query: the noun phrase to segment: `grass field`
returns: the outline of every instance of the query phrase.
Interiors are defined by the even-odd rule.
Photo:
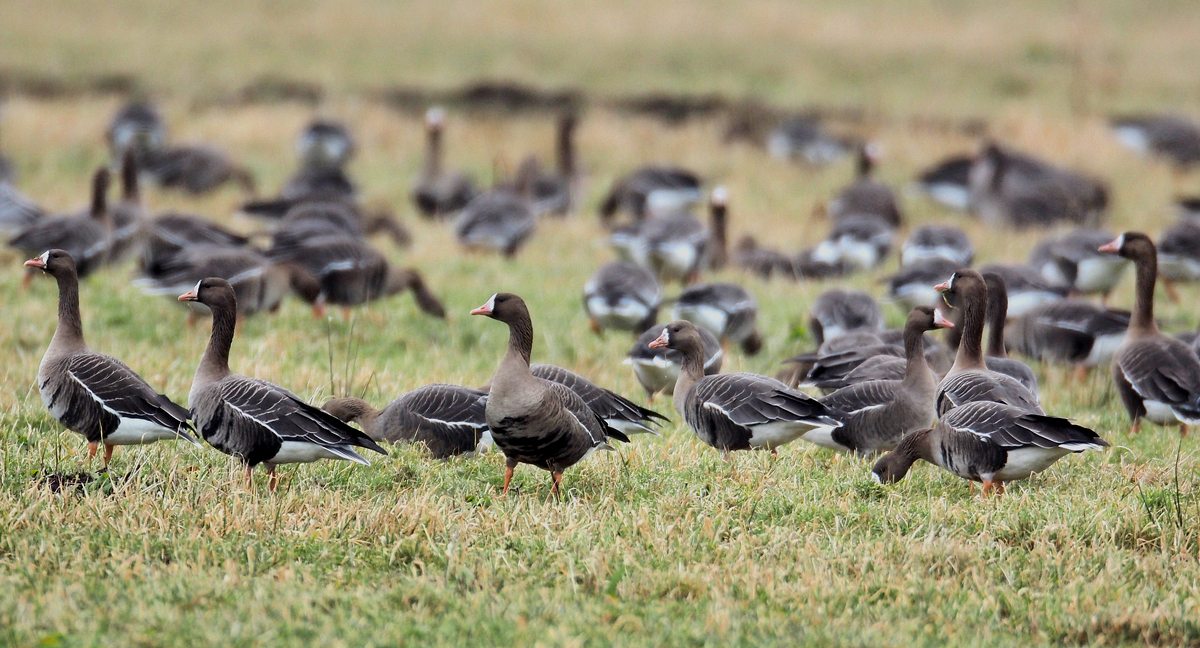
[[[673,418],[660,438],[644,438],[568,471],[564,502],[551,500],[547,473],[519,468],[517,496],[500,501],[501,456],[437,462],[418,449],[398,446],[368,468],[330,463],[286,468],[279,494],[244,487],[237,464],[215,451],[172,444],[118,450],[107,476],[85,462],[83,440],[54,423],[41,404],[33,378],[54,326],[55,289],[48,280],[20,292],[21,258],[5,252],[0,265],[0,348],[8,350],[0,370],[0,644],[24,646],[495,645],[1200,645],[1200,440],[1151,427],[1132,437],[1105,371],[1075,385],[1061,368],[1037,366],[1046,409],[1097,429],[1114,448],[1067,459],[995,501],[970,496],[963,481],[923,464],[894,488],[874,485],[867,461],[794,444],[778,454],[741,453],[727,463],[682,425],[666,398],[653,405]],[[421,123],[364,97],[365,90],[409,83],[445,87],[488,76],[614,94],[659,89],[763,96],[783,106],[817,102],[864,106],[873,117],[855,128],[885,145],[881,178],[901,187],[925,164],[977,144],[966,136],[909,128],[913,116],[987,117],[992,133],[1025,149],[1105,177],[1113,184],[1112,228],[1162,229],[1174,193],[1200,191],[1200,176],[1183,176],[1119,149],[1105,129],[1101,110],[1160,106],[1200,115],[1200,16],[1186,2],[1156,3],[1153,12],[1115,3],[754,3],[605,3],[478,5],[283,3],[164,5],[157,3],[0,3],[0,57],[9,73],[70,79],[130,72],[160,97],[175,141],[209,140],[237,154],[270,193],[292,171],[292,139],[314,110],[295,103],[232,106],[196,102],[269,74],[311,80],[329,89],[319,110],[352,123],[362,148],[351,170],[369,198],[394,206],[415,232],[415,247],[402,251],[377,241],[395,261],[420,267],[451,313],[448,324],[425,318],[405,295],[358,310],[351,321],[316,322],[302,303],[291,299],[278,316],[250,319],[234,342],[233,369],[283,384],[315,402],[360,391],[378,406],[423,383],[486,383],[506,343],[504,326],[466,313],[499,289],[519,292],[530,302],[536,330],[534,359],[564,365],[641,402],[641,390],[622,360],[631,340],[588,332],[578,296],[589,274],[611,257],[593,215],[595,201],[614,176],[644,161],[675,160],[730,188],[733,238],[750,231],[790,251],[819,239],[828,224],[812,214],[852,173],[847,163],[820,172],[779,164],[749,145],[721,145],[722,120],[695,120],[674,128],[597,109],[586,113],[579,138],[588,190],[582,215],[545,223],[516,262],[459,253],[447,228],[417,221],[406,198],[420,163]],[[106,159],[101,133],[120,99],[101,95],[49,100],[16,94],[3,104],[0,144],[18,164],[21,189],[55,210],[84,204],[90,171]],[[123,359],[178,402],[183,402],[209,330],[185,328],[182,307],[131,288],[129,264],[85,280],[82,290],[85,333],[93,347]],[[552,126],[544,118],[450,114],[448,144],[451,161],[488,180],[496,158],[552,152]],[[828,284],[759,281],[730,271],[716,277],[742,282],[758,297],[766,346],[758,357],[731,356],[725,369],[773,373],[782,357],[812,345],[802,324],[808,305]],[[1037,234],[998,234],[911,195],[904,204],[910,222],[951,221],[970,231],[983,261],[1023,259]],[[149,192],[151,209],[187,208],[251,230],[229,216],[241,197],[231,190],[199,201]],[[1199,289],[1186,286],[1181,304],[1162,303],[1158,314],[1171,332],[1197,326]],[[1082,73],[1088,110],[1072,116],[1067,85]],[[96,479],[53,493],[48,476],[83,472]],[[879,294],[882,271],[846,282]],[[1118,305],[1132,303],[1131,278],[1116,295]],[[891,326],[905,314],[885,304]]]

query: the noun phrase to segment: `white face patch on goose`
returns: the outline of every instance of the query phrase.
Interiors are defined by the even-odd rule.
[[[41,254],[39,258],[43,265],[48,264],[49,255],[49,251],[46,251]]]
[[[492,295],[486,303],[485,307],[488,312],[494,312],[495,305],[495,301],[498,293]]]
[[[199,296],[199,292],[201,288],[201,284],[203,280],[202,280],[197,282],[197,283],[193,288],[191,292],[193,292],[197,297]]]
[[[1125,241],[1125,234],[1123,233],[1119,235],[1116,241],[1116,246],[1118,251],[1124,247]]]

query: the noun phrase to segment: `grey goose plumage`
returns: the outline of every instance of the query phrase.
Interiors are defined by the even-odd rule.
[[[1036,375],[1028,365],[1017,359],[1008,357],[1005,342],[1005,332],[1008,308],[1007,292],[1003,278],[996,273],[984,272],[983,276],[987,290],[988,341],[985,351],[985,365],[988,370],[1009,376],[1015,379],[1034,395],[1040,394]]]
[[[650,271],[643,267],[628,261],[616,261],[602,266],[585,284],[583,295],[584,309],[588,313],[593,331],[599,333],[607,328],[637,333],[643,331],[656,320],[662,297],[658,281]]]
[[[1156,155],[1166,159],[1181,169],[1186,169],[1200,163],[1200,124],[1189,118],[1177,115],[1162,114],[1158,115],[1130,115],[1114,117],[1109,123],[1118,141],[1129,149],[1142,153]]]
[[[1038,269],[1026,263],[990,263],[977,268],[980,273],[994,273],[1002,278],[1006,287],[1008,299],[1007,318],[1018,317],[1046,303],[1057,301],[1065,298],[1068,292],[1068,288],[1052,285],[1044,279]]]
[[[498,186],[476,196],[461,210],[454,222],[454,230],[459,243],[466,249],[499,253],[508,258],[513,258],[534,233],[537,220],[531,205],[531,195],[535,172],[525,163],[518,173],[516,186]]]
[[[859,214],[866,214],[878,216],[892,227],[898,227],[904,222],[896,196],[890,187],[874,179],[872,175],[878,160],[879,149],[877,145],[868,143],[859,146],[857,162],[857,177],[854,182],[842,189],[830,203],[829,214],[834,220],[847,216]]]
[[[1044,278],[1053,286],[1066,290],[1073,294],[1100,294],[1104,301],[1124,276],[1130,264],[1118,255],[1101,252],[1097,249],[1115,238],[1113,234],[1100,229],[1080,228],[1059,235],[1046,238],[1031,251],[1028,264],[1039,270]]]
[[[322,459],[334,459],[369,465],[368,461],[356,452],[357,447],[387,455],[386,451],[368,436],[307,402],[288,390],[267,381],[234,374],[229,365],[229,355],[235,333],[237,304],[233,288],[222,278],[207,278],[197,283],[193,289],[179,297],[179,301],[195,301],[207,306],[212,313],[212,332],[189,391],[189,408],[198,433],[214,448],[243,462],[250,480],[252,468],[261,464],[266,465],[272,490],[277,486],[276,466],[288,463],[307,463]]]
[[[100,168],[92,177],[91,204],[88,214],[66,214],[42,217],[12,237],[7,244],[26,255],[33,256],[49,249],[62,249],[72,256],[79,277],[86,277],[97,268],[108,262],[111,239],[111,226],[108,216],[107,194],[110,180],[108,169]],[[27,279],[33,275],[27,274]]]
[[[459,171],[449,171],[444,168],[444,153],[443,148],[445,113],[441,108],[434,107],[428,110],[425,117],[426,139],[425,163],[422,172],[412,192],[412,199],[419,212],[428,219],[443,219],[449,217],[466,207],[479,193],[470,177]]]
[[[665,165],[646,165],[615,181],[601,203],[599,212],[603,224],[611,226],[617,213],[624,210],[637,222],[649,216],[687,209],[693,204],[701,200],[701,179],[693,172],[682,168]]]
[[[1123,341],[1131,319],[1131,312],[1105,308],[1092,302],[1079,299],[1067,299],[1041,306],[1010,322],[1005,329],[1005,343],[1018,353],[1044,362],[1075,365],[1084,368],[1089,368],[1109,365],[1118,347]]]
[[[915,262],[931,259],[943,259],[956,263],[958,267],[968,267],[973,263],[975,254],[973,245],[966,233],[957,227],[944,225],[923,225],[914,229],[902,245],[900,262],[902,266],[907,266]]]
[[[18,190],[8,182],[0,181],[0,236],[10,237],[32,225],[45,215],[45,210]]]
[[[696,284],[687,288],[677,297],[672,308],[672,314],[677,319],[686,320],[706,329],[722,340],[738,345],[747,355],[754,355],[762,349],[763,342],[757,328],[758,303],[744,287],[730,283]]]
[[[683,358],[682,354],[676,350],[665,348],[650,348],[650,343],[660,335],[664,325],[658,324],[651,326],[639,336],[628,353],[625,363],[631,365],[638,381],[646,391],[648,400],[660,392],[672,394],[681,369]],[[720,372],[724,355],[720,342],[712,333],[702,328],[697,328],[702,339],[704,372],[708,376]]]
[[[424,445],[435,459],[443,459],[485,451],[493,445],[485,416],[487,391],[448,384],[430,384],[407,393],[393,401],[381,410],[377,410],[361,399],[350,397],[337,398],[327,401],[321,408],[343,421],[358,423],[366,434],[378,442],[400,443],[404,442]]]
[[[860,291],[850,291],[837,288],[832,288],[821,293],[810,308],[808,318],[809,329],[818,346],[829,340],[852,332],[861,331],[876,333],[883,330],[883,315],[878,303],[870,294]]]
[[[58,321],[54,335],[38,369],[38,387],[43,402],[53,417],[69,429],[84,436],[89,445],[89,457],[94,456],[100,444],[104,446],[104,464],[108,464],[114,446],[152,443],[159,440],[180,438],[197,443],[187,430],[188,411],[151,387],[135,372],[119,360],[91,350],[84,341],[79,303],[79,284],[74,262],[70,254],[62,250],[50,250],[24,263],[27,267],[39,269],[56,280],[59,292]]]
[[[941,296],[933,287],[950,276],[958,269],[966,266],[946,258],[934,257],[912,261],[904,265],[896,272],[886,278],[888,286],[888,296],[903,307],[911,308],[920,305],[934,306],[941,302]]]
[[[647,433],[658,434],[657,427],[668,419],[652,410],[640,406],[612,391],[602,387],[576,373],[555,365],[543,364],[532,364],[529,371],[535,377],[557,383],[567,387],[581,397],[586,405],[612,428],[626,435]]]

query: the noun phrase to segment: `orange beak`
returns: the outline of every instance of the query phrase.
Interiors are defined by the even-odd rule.
[[[664,328],[663,332],[658,337],[651,341],[648,345],[649,348],[654,349],[667,348],[669,343],[669,335],[667,329]]]
[[[195,289],[194,289],[178,297],[178,301],[183,302],[191,302],[198,301],[198,295]]]
[[[30,267],[42,269],[46,267],[45,263],[39,257],[25,261],[23,265],[26,267]]]
[[[1121,239],[1118,238],[1098,248],[1098,251],[1108,253],[1119,253],[1121,246]]]
[[[950,290],[951,286],[951,281],[947,279],[947,281],[937,284],[934,288],[937,292],[945,292]]]
[[[482,315],[487,316],[492,314],[492,310],[489,304],[485,304],[471,310],[470,313],[472,315]]]
[[[940,310],[935,309],[934,322],[935,326],[942,328],[954,328],[954,323],[945,318]]]

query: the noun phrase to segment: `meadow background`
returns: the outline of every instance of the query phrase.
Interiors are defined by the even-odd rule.
[[[1200,193],[1200,173],[1183,174],[1120,149],[1106,129],[1107,114],[1129,110],[1168,110],[1200,117],[1200,14],[1190,2],[751,2],[303,2],[8,1],[0,4],[0,148],[17,162],[19,189],[55,211],[85,204],[88,175],[106,160],[104,126],[128,94],[158,100],[174,140],[218,143],[251,168],[267,196],[293,171],[293,137],[316,114],[351,124],[361,145],[351,169],[368,200],[392,205],[416,235],[410,250],[377,241],[394,261],[420,267],[451,313],[447,324],[423,317],[404,295],[357,310],[352,320],[315,321],[301,302],[287,301],[279,316],[250,319],[234,342],[233,368],[283,384],[314,401],[359,392],[379,406],[422,383],[486,383],[506,343],[504,326],[465,314],[499,289],[521,293],[530,303],[536,327],[535,359],[568,367],[641,402],[641,389],[622,361],[631,339],[588,332],[579,294],[589,274],[611,257],[593,212],[610,180],[645,161],[679,162],[730,188],[732,238],[751,232],[790,252],[819,240],[828,226],[817,208],[853,175],[850,162],[819,171],[779,163],[749,143],[722,143],[730,115],[719,111],[674,124],[619,109],[621,99],[655,93],[759,101],[782,111],[818,108],[840,116],[836,129],[884,144],[880,177],[901,188],[926,164],[978,146],[980,122],[995,138],[1111,181],[1110,229],[1162,230],[1176,194]],[[0,644],[23,646],[496,645],[1200,645],[1200,440],[1151,427],[1132,437],[1106,371],[1074,384],[1061,368],[1037,366],[1046,409],[1095,428],[1114,445],[1106,452],[1070,457],[996,501],[972,497],[962,481],[924,464],[891,489],[871,483],[868,461],[794,444],[778,454],[742,453],[727,463],[684,427],[665,398],[653,405],[673,419],[659,438],[644,438],[567,472],[565,502],[550,499],[548,474],[519,468],[517,496],[499,501],[500,456],[437,462],[417,448],[398,447],[368,468],[329,463],[284,468],[280,493],[244,488],[237,465],[215,451],[170,444],[118,450],[107,476],[86,463],[83,441],[50,419],[36,391],[35,370],[54,327],[55,289],[48,280],[20,292],[21,258],[4,251],[0,277],[0,546]],[[454,90],[479,81],[510,81],[587,98],[579,139],[587,193],[575,218],[545,222],[517,261],[461,254],[447,227],[418,221],[406,197],[421,164],[420,110],[393,98]],[[208,334],[206,323],[188,330],[180,305],[136,291],[129,263],[83,282],[84,329],[92,346],[124,360],[181,403]],[[447,136],[448,158],[486,183],[497,161],[553,152],[552,114],[451,109]],[[754,359],[732,354],[725,369],[774,373],[780,360],[812,345],[803,323],[809,303],[830,284],[762,281],[727,270],[715,278],[742,282],[758,297],[766,346]],[[908,222],[957,222],[973,236],[981,261],[1023,260],[1038,234],[995,233],[914,195],[905,195]],[[257,226],[231,216],[242,197],[231,189],[200,200],[148,191],[148,207],[200,212],[247,231]],[[1180,304],[1159,304],[1165,329],[1194,329],[1200,316],[1196,288],[1185,286]],[[96,479],[55,492],[48,477],[83,472]],[[842,282],[882,295],[881,271]],[[1119,306],[1132,302],[1132,275],[1114,297]],[[905,314],[885,304],[891,326]]]

